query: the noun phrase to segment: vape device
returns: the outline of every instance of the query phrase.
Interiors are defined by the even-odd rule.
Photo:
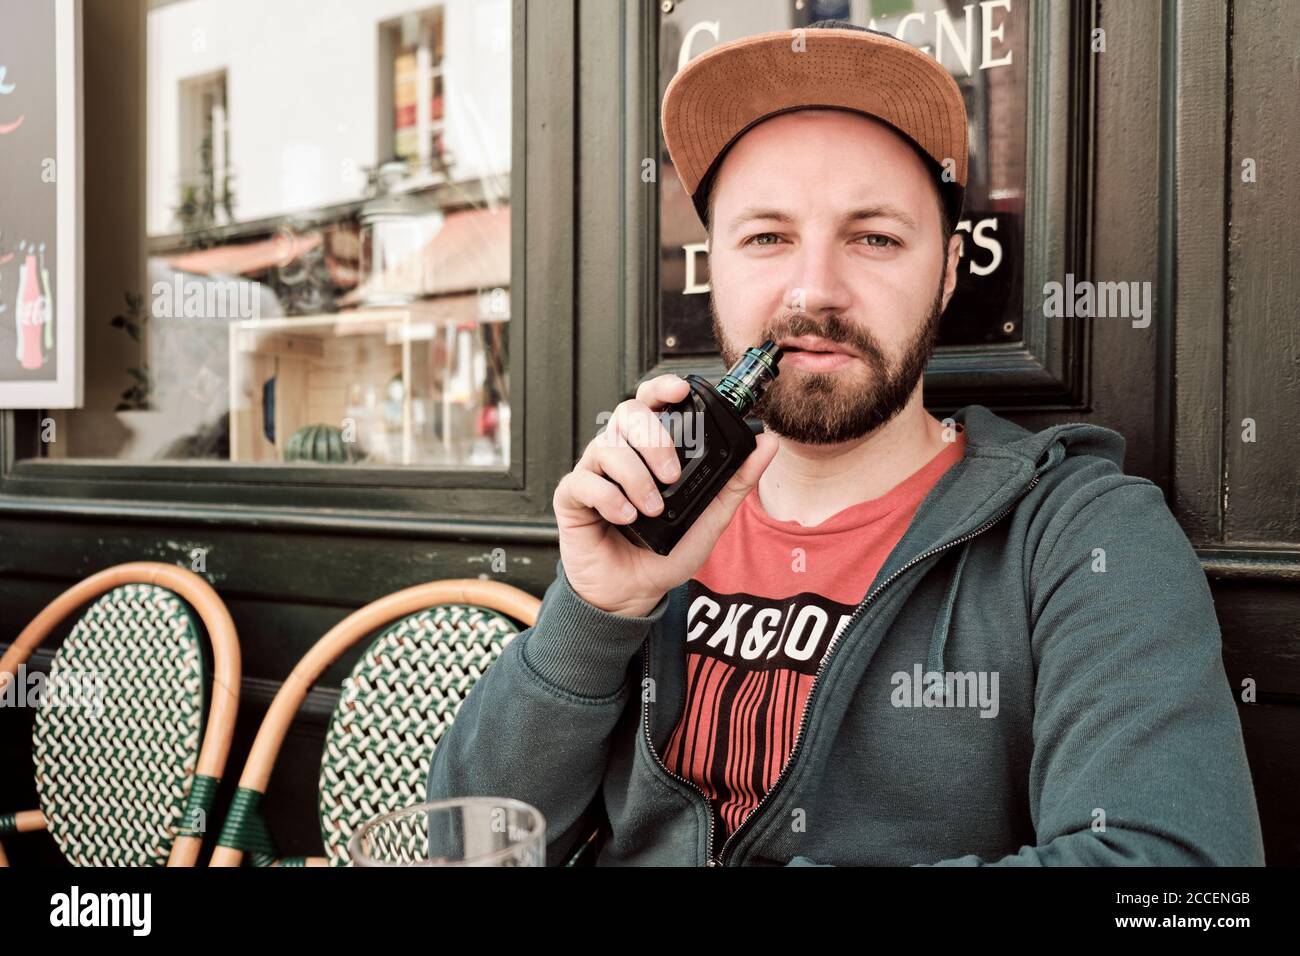
[[[716,386],[694,374],[685,377],[692,391],[686,398],[661,410],[658,417],[672,439],[681,468],[680,476],[669,485],[654,479],[665,505],[657,516],[641,515],[629,525],[615,525],[631,542],[666,556],[756,447],[755,436],[744,418],[770,382],[776,378],[782,349],[770,340],[749,349]]]

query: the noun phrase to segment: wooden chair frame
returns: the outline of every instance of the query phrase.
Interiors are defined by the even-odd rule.
[[[241,675],[240,650],[234,623],[222,599],[204,579],[185,568],[153,562],[133,562],[110,567],[79,582],[47,605],[26,627],[0,659],[0,692],[14,679],[17,670],[60,622],[85,604],[118,587],[127,584],[148,584],[168,589],[184,600],[202,620],[213,655],[210,707],[195,774],[220,778],[229,754],[235,724]],[[194,866],[201,848],[202,836],[178,835],[172,845],[167,866]],[[16,813],[16,832],[47,830],[47,821],[40,809]],[[0,867],[9,863],[0,845]]]
[[[308,693],[324,671],[360,640],[409,615],[438,605],[455,604],[475,605],[497,611],[529,627],[535,623],[541,600],[522,590],[502,582],[477,579],[453,579],[425,583],[389,594],[353,612],[333,627],[303,656],[277,692],[258,731],[239,781],[239,787],[265,795],[273,769],[290,726]],[[209,866],[239,866],[244,856],[244,850],[218,844],[212,855]],[[326,857],[307,857],[306,866],[329,866]]]

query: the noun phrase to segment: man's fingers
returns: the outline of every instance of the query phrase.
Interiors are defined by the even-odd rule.
[[[689,383],[684,379],[669,372],[644,382],[637,388],[636,400],[648,406],[655,408],[674,403],[684,399],[690,392]]]
[[[756,436],[756,447],[719,493],[718,497],[730,499],[731,511],[735,509],[758,481],[774,456],[779,446],[779,441],[776,435],[766,433]]]
[[[615,447],[601,447],[595,451],[592,463],[599,472],[619,485],[625,497],[642,512],[648,514],[657,514],[662,511],[663,501],[651,473],[638,453],[627,445]]]
[[[553,507],[558,517],[577,517],[595,510],[605,521],[615,524],[630,524],[637,516],[636,510],[616,485],[604,477],[584,468],[577,468],[563,478],[558,486],[553,501]]]
[[[729,484],[734,483],[746,494],[759,480],[779,449],[779,438],[774,434],[765,432],[755,436],[757,446],[737,471]]]
[[[606,449],[624,447],[634,448],[653,474],[666,483],[670,483],[680,476],[681,470],[673,437],[665,427],[654,410],[639,400],[634,399],[622,403],[617,407],[604,432],[592,443],[591,451],[595,457]]]

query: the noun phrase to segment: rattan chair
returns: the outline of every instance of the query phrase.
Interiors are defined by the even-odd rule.
[[[213,796],[229,752],[238,702],[241,657],[235,628],[223,601],[203,579],[186,568],[138,561],[105,569],[65,591],[33,619],[0,659],[0,692],[27,694],[16,682],[32,652],[62,620],[93,599],[56,652],[34,720],[33,744],[39,809],[0,816],[0,833],[47,830],[65,858],[76,866],[193,866],[198,856]],[[204,630],[213,650],[210,701],[202,641]],[[8,864],[0,847],[0,866]]]
[[[349,865],[348,843],[354,831],[371,818],[424,801],[433,751],[475,682],[520,630],[511,619],[530,627],[535,621],[541,600],[511,585],[479,579],[456,579],[423,584],[390,594],[350,614],[322,637],[298,663],[276,694],[257,734],[211,860],[211,866],[239,866],[247,853],[255,866]],[[324,671],[352,646],[383,627],[344,684],[326,735],[318,792],[320,826],[326,857],[278,857],[260,806],[285,736],[306,695]]]

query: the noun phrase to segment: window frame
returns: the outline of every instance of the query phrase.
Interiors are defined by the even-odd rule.
[[[574,131],[577,22],[575,1],[550,3],[545,16],[528,17],[526,0],[512,0],[511,285],[512,315],[510,323],[511,461],[505,469],[457,470],[281,464],[254,466],[202,461],[169,462],[45,459],[38,457],[42,412],[18,410],[0,411],[0,511],[86,513],[104,511],[253,524],[385,525],[394,521],[435,530],[447,521],[521,519],[553,524],[544,518],[555,483],[571,467],[572,403],[574,296]],[[563,401],[555,401],[555,383],[564,382]],[[138,175],[147,175],[141,152]],[[134,112],[144,121],[143,101]]]

